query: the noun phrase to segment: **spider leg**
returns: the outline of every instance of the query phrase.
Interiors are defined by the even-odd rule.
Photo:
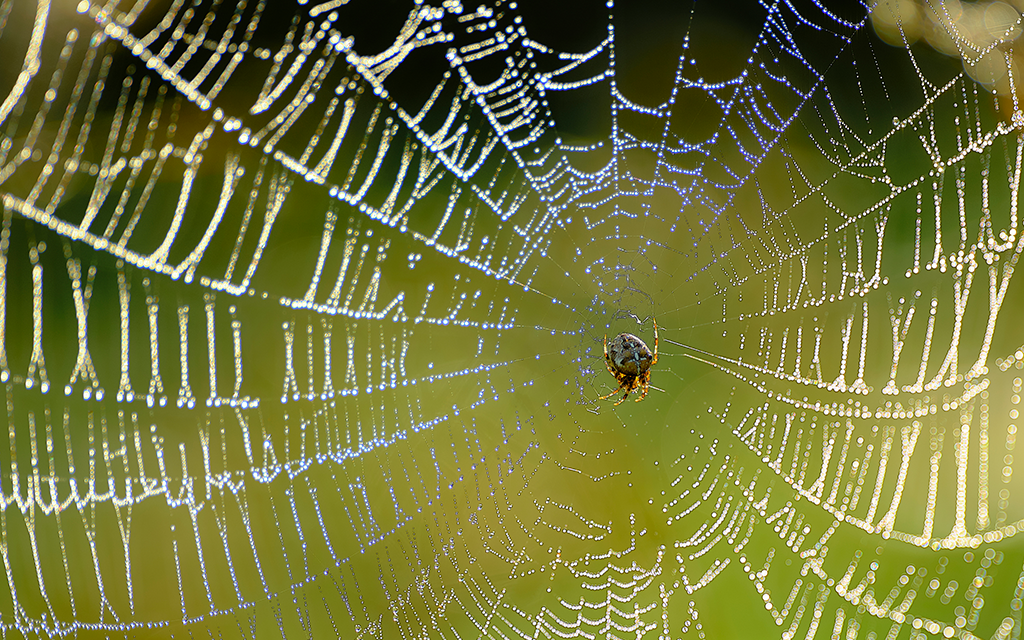
[[[654,345],[653,359],[651,365],[656,364],[658,360],[658,327],[655,318],[653,322],[654,330],[654,334],[655,338]]]
[[[599,397],[598,400],[602,400],[607,399],[613,396],[614,396],[624,388],[621,385],[612,392],[606,395]]]
[[[638,385],[640,389],[640,396],[634,400],[635,402],[639,402],[644,399],[648,395],[649,387],[649,381],[650,377],[649,372],[639,381]]]
[[[615,370],[611,365],[611,360],[608,354],[607,345],[607,334],[605,334],[604,339],[604,354],[606,367],[610,373],[614,376],[618,377]]]
[[[616,395],[621,391],[625,389],[628,393],[629,387],[630,386],[626,383],[626,379],[612,372],[615,377],[618,384],[617,388],[610,393],[605,395],[598,398],[598,400],[604,400]]]
[[[623,402],[627,399],[631,391],[627,390],[625,394],[621,399],[616,402],[615,402],[613,406],[617,406]]]
[[[623,384],[623,380],[612,366],[610,357],[608,353],[607,344],[607,334],[604,335],[604,354],[606,367],[610,373],[614,376],[619,384],[619,386],[609,394],[599,397],[598,400],[604,400],[616,395],[627,386]]]
[[[638,402],[646,398],[648,391],[648,386],[645,384],[641,386],[640,396],[634,400]]]

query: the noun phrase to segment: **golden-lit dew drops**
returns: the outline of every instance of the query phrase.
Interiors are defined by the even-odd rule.
[[[1019,5],[998,0],[987,0],[980,2],[963,2],[959,0],[937,3],[922,2],[918,0],[879,0],[870,9],[871,23],[876,34],[886,43],[900,47],[909,47],[922,38],[928,45],[944,55],[962,59],[965,73],[973,80],[995,93],[1006,95],[1018,93],[1020,84],[1018,79],[1020,64],[1014,45],[1024,29]]]

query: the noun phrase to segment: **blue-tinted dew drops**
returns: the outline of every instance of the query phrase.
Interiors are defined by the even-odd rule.
[[[0,630],[6,637],[687,638],[1018,638],[1024,597],[1024,500],[1014,459],[1024,364],[1024,290],[1014,275],[1024,244],[1020,207],[1024,141],[1020,9],[1015,0],[824,2],[569,3],[198,0],[194,2],[0,0],[0,391],[8,444],[0,447]],[[604,342],[626,331],[653,346],[656,319],[660,338],[646,399],[614,405],[615,378],[605,365]]]

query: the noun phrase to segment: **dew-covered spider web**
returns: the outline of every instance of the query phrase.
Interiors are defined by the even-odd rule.
[[[999,1],[886,0],[871,5],[807,0],[722,2],[436,2],[213,0],[0,0],[0,380],[8,445],[0,447],[0,631],[5,637],[686,638],[1018,638],[1024,594],[1024,495],[1014,459],[1024,364],[1024,286],[1012,277],[1024,245],[1019,203],[1024,144],[1019,6]],[[648,395],[623,393],[605,365],[603,342],[632,332],[658,352]]]

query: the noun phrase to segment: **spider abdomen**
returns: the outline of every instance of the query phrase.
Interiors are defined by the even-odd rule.
[[[616,372],[632,376],[639,376],[649,370],[653,361],[653,353],[639,337],[629,333],[620,333],[611,342],[608,347],[607,354],[611,365]]]

